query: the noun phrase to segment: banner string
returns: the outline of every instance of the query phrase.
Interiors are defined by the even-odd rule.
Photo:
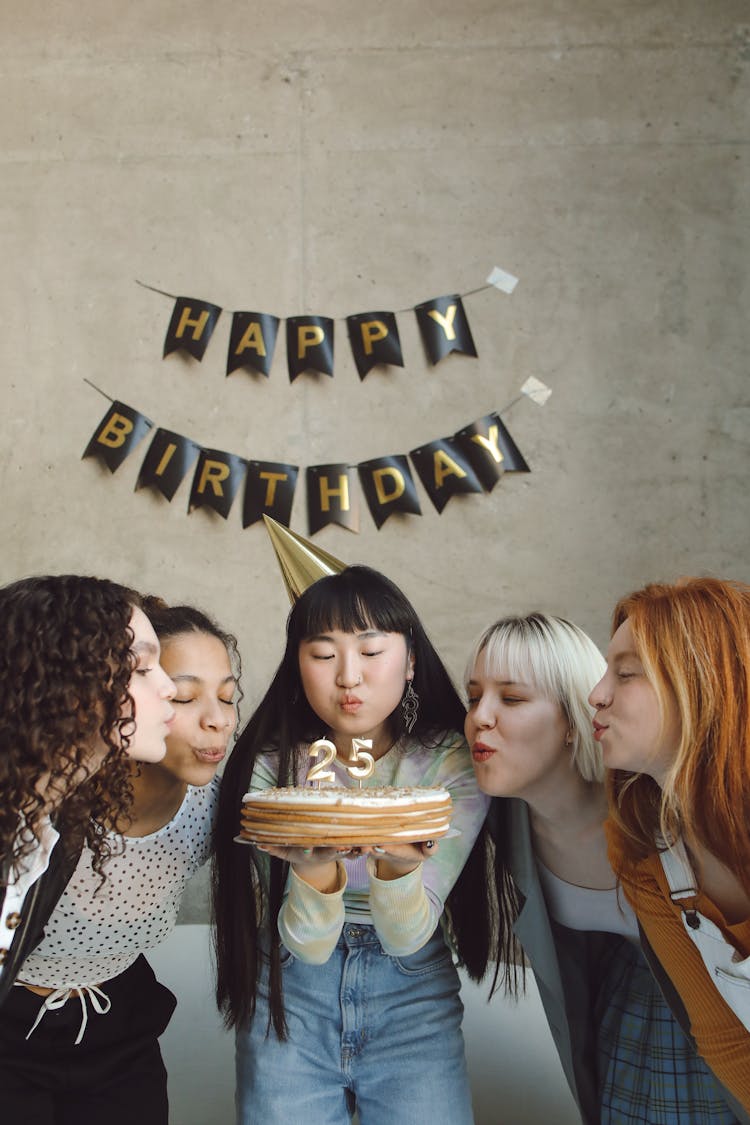
[[[172,300],[179,300],[178,296],[143,282],[135,278],[135,283],[143,288],[164,296]],[[461,299],[494,287],[489,284],[485,284],[457,295]],[[403,314],[415,311],[416,306],[411,306],[406,308],[393,310],[394,315],[399,314]],[[222,311],[234,315],[236,312],[244,310],[235,310],[227,309],[222,306]],[[331,320],[344,321],[348,317],[336,317]],[[320,315],[318,314],[299,314],[302,315]],[[281,319],[291,319],[289,318],[278,318]]]
[[[83,376],[83,381],[86,383],[107,399],[113,404],[116,400],[109,395],[94,384],[87,378]]]

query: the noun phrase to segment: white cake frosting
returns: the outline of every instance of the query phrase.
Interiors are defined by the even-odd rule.
[[[442,802],[451,797],[446,789],[421,787],[411,788],[372,788],[362,789],[327,786],[319,789],[311,787],[276,788],[248,792],[243,798],[243,802],[294,805],[312,803],[316,806],[342,806],[368,808],[395,808],[402,806]]]

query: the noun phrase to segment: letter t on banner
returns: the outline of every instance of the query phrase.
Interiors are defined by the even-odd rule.
[[[298,466],[285,463],[262,462],[250,460],[247,467],[243,505],[242,526],[246,528],[267,515],[285,526],[289,526],[298,473]]]

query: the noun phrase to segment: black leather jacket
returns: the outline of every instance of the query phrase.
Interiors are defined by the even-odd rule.
[[[52,913],[75,869],[83,843],[72,846],[61,837],[52,850],[47,870],[31,887],[24,901],[20,920],[14,929],[3,928],[0,934],[0,956],[2,960],[2,971],[0,975],[0,1004],[3,1002],[18,975],[26,958],[42,939],[45,925]],[[3,877],[7,878],[7,870],[3,870]],[[0,894],[4,900],[4,890],[0,890]]]

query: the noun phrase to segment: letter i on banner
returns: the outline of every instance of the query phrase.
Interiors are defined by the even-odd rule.
[[[309,530],[312,535],[332,522],[355,532],[359,532],[359,515],[358,496],[353,492],[354,474],[353,468],[346,464],[339,463],[307,467],[306,476]]]
[[[193,441],[173,432],[160,428],[155,433],[141,467],[136,485],[136,490],[149,486],[160,492],[170,502],[179,486],[193,465],[200,452],[200,447]]]
[[[439,514],[440,514],[451,497],[460,493],[471,493],[482,492],[482,486],[472,468],[453,439],[444,437],[409,452],[410,456],[422,483]]]
[[[353,315],[346,317],[351,348],[360,378],[363,379],[375,365],[385,365],[404,366],[398,329],[395,314],[391,312],[370,312]]]
[[[430,362],[434,365],[453,351],[476,357],[477,353],[460,295],[451,295],[437,298],[423,303],[415,307],[415,312],[422,337]]]
[[[183,350],[199,361],[202,359],[222,309],[218,306],[196,299],[177,297],[165,340],[163,353],[164,357],[178,350]]]
[[[371,460],[358,465],[360,483],[371,514],[378,530],[393,512],[422,515],[414,480],[405,455],[394,455]]]
[[[114,401],[102,420],[83,453],[82,458],[99,457],[113,474],[145,435],[153,426],[152,422],[144,415],[123,403]]]
[[[226,519],[246,471],[246,464],[245,460],[233,454],[217,450],[202,449],[198,461],[192,483],[188,511],[192,512],[196,508],[207,507],[215,511]]]
[[[288,527],[290,522],[293,502],[299,470],[298,466],[282,463],[263,462],[250,460],[247,466],[243,504],[242,526],[246,528],[259,520],[265,515]]]

